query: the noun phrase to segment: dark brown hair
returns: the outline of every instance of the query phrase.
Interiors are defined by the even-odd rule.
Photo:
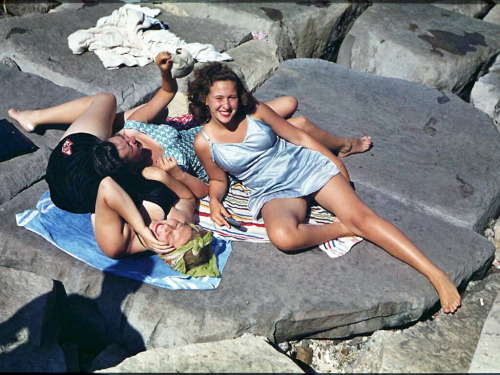
[[[238,114],[251,114],[255,112],[257,101],[247,89],[241,80],[230,68],[223,64],[218,62],[211,62],[195,70],[193,79],[188,82],[188,89],[189,111],[194,117],[199,124],[203,124],[210,120],[210,112],[206,105],[206,98],[214,82],[221,81],[233,81],[236,85],[239,102]]]

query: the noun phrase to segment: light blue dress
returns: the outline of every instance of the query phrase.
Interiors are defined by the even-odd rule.
[[[270,126],[247,115],[247,133],[242,143],[222,143],[212,142],[202,129],[202,133],[209,143],[212,158],[217,165],[240,180],[249,190],[249,208],[254,218],[258,218],[263,205],[274,198],[285,198],[304,197],[319,190],[334,176],[340,172],[338,168],[330,159],[318,152],[290,143],[276,135]]]
[[[195,153],[194,148],[194,138],[203,126],[198,126],[185,130],[178,130],[172,126],[165,124],[151,124],[138,121],[126,120],[124,126],[125,129],[133,129],[141,132],[149,136],[159,144],[164,149],[164,156],[174,157],[181,168],[188,173],[208,183],[208,176],[201,162]]]

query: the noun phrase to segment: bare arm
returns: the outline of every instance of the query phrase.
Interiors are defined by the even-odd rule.
[[[182,170],[178,164],[175,158],[171,157],[163,157],[162,161],[158,160],[157,165],[163,164],[162,169],[168,173],[171,176],[184,185],[193,193],[195,197],[200,199],[204,197],[208,194],[208,184],[201,180]]]
[[[102,251],[108,256],[114,258],[119,258],[149,249],[160,252],[170,250],[171,246],[158,241],[146,224],[143,217],[133,201],[123,188],[110,177],[106,177],[100,183],[97,197],[94,224],[94,230],[97,242]],[[134,231],[140,237],[144,246],[135,238]]]
[[[140,121],[149,123],[170,103],[176,94],[178,89],[177,81],[171,76],[172,60],[170,54],[166,52],[158,54],[155,61],[161,72],[162,83],[162,87],[150,101],[141,106],[130,115],[127,119]]]
[[[162,157],[158,162],[159,167],[148,167],[143,170],[143,175],[145,178],[158,181],[162,183],[176,194],[179,198],[179,200],[176,204],[170,211],[167,216],[167,217],[176,219],[183,222],[188,222],[192,223],[194,219],[194,212],[196,203],[196,199],[190,189],[174,178],[162,168],[167,168],[166,165],[168,162],[166,157]]]
[[[273,111],[270,107],[263,103],[259,103],[256,112],[253,116],[269,125],[278,136],[294,144],[308,148],[319,152],[326,156],[339,168],[342,175],[350,182],[350,178],[344,163],[329,150],[310,136],[305,132],[289,123]]]
[[[195,152],[202,163],[210,179],[209,184],[210,210],[211,220],[215,222],[217,225],[231,227],[224,218],[231,216],[221,203],[227,191],[228,186],[226,173],[211,159],[210,151],[208,143],[201,133],[198,133],[194,142]]]

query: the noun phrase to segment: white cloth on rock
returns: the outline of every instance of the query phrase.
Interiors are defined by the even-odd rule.
[[[81,54],[87,50],[94,51],[107,69],[117,69],[120,65],[133,66],[144,66],[152,62],[158,53],[166,51],[173,55],[178,48],[184,48],[198,61],[202,62],[215,61],[227,61],[233,59],[228,54],[219,52],[212,44],[188,43],[168,30],[150,30],[150,28],[159,22],[155,17],[160,13],[160,9],[153,9],[135,4],[127,4],[112,12],[110,16],[100,18],[94,27],[77,31],[68,36],[68,45],[74,54]]]

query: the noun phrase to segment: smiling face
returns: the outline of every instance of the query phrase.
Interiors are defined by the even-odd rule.
[[[182,223],[175,219],[160,220],[162,221],[153,220],[149,226],[151,230],[159,240],[177,248],[183,246],[191,239],[192,235],[192,229],[188,224]]]
[[[130,162],[135,162],[141,159],[143,150],[142,143],[137,140],[134,136],[128,136],[125,134],[118,134],[108,139],[109,142],[113,143],[116,147],[118,151],[119,156],[122,160]]]
[[[230,123],[234,118],[238,110],[239,104],[239,98],[235,82],[227,80],[225,81],[215,81],[211,87],[206,98],[206,104],[209,108],[212,119],[213,119],[224,125]]]

